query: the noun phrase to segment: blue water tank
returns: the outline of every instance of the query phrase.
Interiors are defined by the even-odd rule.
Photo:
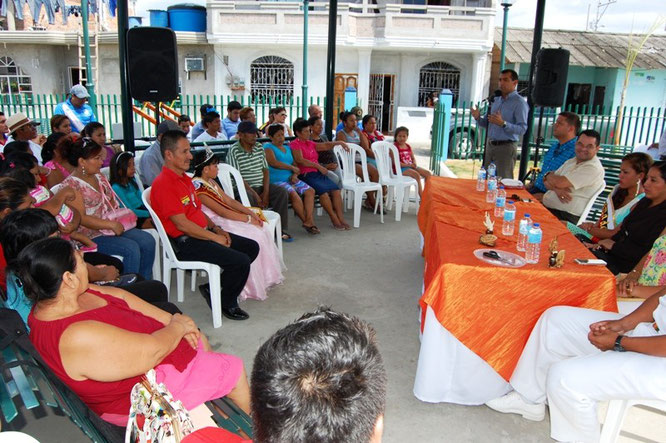
[[[168,27],[169,23],[169,18],[167,10],[156,10],[152,9],[149,10],[150,18],[150,25],[153,27]]]
[[[195,4],[187,3],[174,5],[167,8],[169,17],[170,28],[175,31],[206,32],[206,8]]]
[[[128,17],[128,27],[131,28],[138,27],[142,26],[142,17],[138,16],[132,16]]]

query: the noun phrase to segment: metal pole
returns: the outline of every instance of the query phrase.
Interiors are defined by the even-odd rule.
[[[92,68],[89,37],[88,16],[88,1],[81,1],[81,13],[83,33],[84,48],[86,68],[86,87],[89,94],[89,103],[95,112],[97,112],[94,79]]]
[[[502,3],[504,10],[503,20],[502,37],[501,50],[500,71],[505,70],[505,58],[506,42],[506,38],[508,23],[508,13],[510,5],[506,3]]]
[[[117,23],[118,31],[119,59],[121,91],[121,108],[123,128],[124,148],[128,151],[134,151],[133,115],[132,104],[132,100],[129,94],[129,86],[127,68],[127,43],[128,17],[128,9],[127,0],[121,0],[117,2]]]
[[[307,111],[308,83],[307,77],[308,71],[308,20],[309,0],[303,0],[303,18],[304,22],[303,29],[303,69],[302,92],[302,117],[307,119]]]
[[[334,114],[333,116],[334,94],[335,68],[336,33],[337,23],[337,0],[331,0],[329,3],[329,17],[328,36],[327,59],[326,97],[325,110],[325,132],[329,139],[332,140],[333,132]]]
[[[527,167],[529,160],[530,147],[529,145],[531,136],[534,117],[534,106],[532,98],[533,80],[535,69],[537,54],[541,47],[546,0],[538,0],[535,19],[535,24],[533,36],[533,41],[527,91],[528,93],[528,104],[529,108],[527,124],[527,130],[523,138],[518,178],[519,177],[524,177],[526,173]]]

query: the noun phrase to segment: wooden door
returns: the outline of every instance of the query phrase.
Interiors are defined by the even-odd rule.
[[[357,82],[358,74],[354,73],[339,73],[335,75],[334,84],[334,98],[333,96],[334,103],[333,108],[334,120],[333,129],[339,123],[339,114],[345,109],[344,94],[346,88],[351,86],[357,89]]]

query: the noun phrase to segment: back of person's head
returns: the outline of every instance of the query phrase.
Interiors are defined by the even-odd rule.
[[[0,175],[12,178],[25,184],[30,190],[36,187],[36,180],[35,175],[30,171],[38,165],[37,159],[31,154],[20,152],[13,152],[3,160],[0,166]]]
[[[518,79],[518,75],[516,71],[512,69],[503,69],[500,74],[509,74],[512,81],[517,81]]]
[[[293,131],[296,132],[300,133],[302,131],[306,128],[311,126],[308,120],[302,119],[304,118],[299,117],[294,121],[293,126]]]
[[[84,159],[86,160],[99,154],[103,147],[88,137],[75,138],[71,137],[63,137],[57,146],[62,149],[62,154],[67,160],[69,164],[75,167],[78,167],[79,159]]]
[[[69,120],[67,116],[61,114],[57,114],[52,116],[50,120],[50,127],[52,132],[58,132],[59,127],[65,120]]]
[[[240,110],[242,109],[242,105],[237,101],[230,101],[227,106],[227,111],[230,112],[236,110]]]
[[[220,118],[220,114],[214,111],[208,113],[203,116],[202,120],[202,124],[205,128],[206,127],[210,124],[216,120],[214,119]]]
[[[104,127],[101,123],[97,122],[91,122],[87,124],[86,124],[81,132],[81,135],[85,137],[92,137],[95,131],[99,129],[104,129]]]
[[[191,120],[189,116],[184,114],[180,114],[182,115],[178,116],[177,121],[179,124],[185,122],[190,122]]]
[[[29,143],[26,141],[21,141],[15,140],[8,143],[4,146],[3,152],[2,152],[5,158],[14,153],[15,152],[32,153]]]
[[[201,117],[202,117],[209,112],[215,111],[215,109],[212,105],[208,104],[202,104],[204,105],[200,106],[200,113]]]
[[[568,124],[574,128],[574,133],[577,134],[581,131],[581,122],[580,117],[576,113],[568,111],[562,111],[559,115],[563,117]]]
[[[375,432],[381,432],[381,422],[385,408],[386,374],[375,340],[375,333],[370,325],[356,318],[322,308],[303,316],[295,322],[278,331],[261,346],[255,357],[251,379],[251,400],[255,442],[369,442]]]
[[[580,132],[579,137],[585,135],[583,136],[591,137],[595,139],[595,146],[599,146],[601,138],[600,133],[593,129],[587,129]]]
[[[23,285],[25,295],[34,303],[54,299],[57,295],[63,281],[63,277],[66,272],[74,273],[76,266],[76,259],[74,247],[69,241],[56,237],[49,237],[29,244],[23,249],[8,267],[10,271],[14,272],[20,279]]]
[[[112,158],[109,164],[110,178],[110,182],[113,184],[117,183],[125,186],[129,181],[128,172],[130,162],[134,157],[134,153],[127,151],[122,151],[115,154]]]
[[[13,211],[26,201],[26,199],[29,195],[29,187],[24,183],[9,177],[0,177],[0,212],[6,212],[6,210]]]
[[[272,124],[268,126],[267,133],[268,137],[272,138],[273,137],[279,132],[283,132],[284,134],[284,127],[280,124]]]
[[[53,159],[55,150],[59,142],[66,134],[59,132],[54,132],[48,136],[43,146],[41,153],[43,164]]]
[[[34,208],[21,210],[12,212],[5,217],[0,224],[0,242],[4,251],[4,255],[8,263],[14,260],[25,247],[32,243],[50,236],[57,232],[59,228],[56,219],[46,210]]]
[[[161,139],[160,146],[161,154],[164,159],[166,151],[174,152],[178,148],[178,144],[181,139],[187,140],[186,135],[180,130],[169,130],[163,134]]]

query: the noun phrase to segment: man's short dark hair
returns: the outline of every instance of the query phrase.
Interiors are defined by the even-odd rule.
[[[501,71],[501,74],[510,74],[511,80],[513,81],[517,81],[518,79],[518,75],[516,71],[512,69],[505,69]]]
[[[356,318],[321,307],[316,311],[303,316],[295,322],[278,331],[261,346],[255,358],[251,380],[251,400],[255,442],[368,442],[373,434],[377,420],[385,412],[386,374],[375,340],[375,333],[370,325]]]
[[[561,116],[566,120],[569,125],[574,126],[576,135],[580,132],[581,126],[581,122],[580,118],[576,113],[567,111],[563,111],[559,113],[559,116]]]
[[[205,114],[202,119],[202,125],[205,127],[213,122],[215,119],[220,118],[220,114],[216,112],[210,112],[206,114]]]
[[[177,149],[179,140],[185,138],[183,139],[187,139],[186,135],[180,130],[169,130],[163,134],[160,143],[160,150],[163,158],[165,158],[165,152],[168,150],[173,152]]]
[[[601,138],[600,133],[593,129],[587,129],[580,132],[579,137],[583,135],[595,138],[595,146],[599,146]]]
[[[190,122],[191,120],[189,116],[184,114],[183,114],[179,116],[177,120],[179,124],[180,123],[185,122]]]
[[[238,110],[242,109],[242,105],[237,101],[230,101],[227,106],[227,111],[230,112],[234,110]]]

